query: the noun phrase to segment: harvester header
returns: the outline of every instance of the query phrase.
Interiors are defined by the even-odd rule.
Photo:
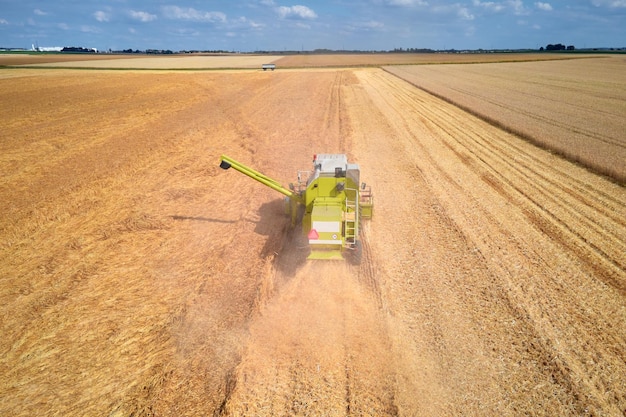
[[[302,229],[308,240],[311,251],[308,259],[343,259],[344,252],[349,251],[360,257],[360,218],[369,219],[373,214],[373,197],[371,188],[360,182],[360,170],[358,165],[349,163],[345,154],[318,154],[313,157],[313,169],[309,171],[298,171],[297,182],[285,188],[277,181],[224,155],[221,158],[220,167],[224,169],[232,168],[283,194],[286,198],[287,211],[291,216],[293,226],[296,222],[298,207],[303,206]]]

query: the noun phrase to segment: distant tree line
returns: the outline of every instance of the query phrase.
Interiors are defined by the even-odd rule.
[[[109,49],[109,53],[114,53],[133,54],[174,54],[174,52],[170,50],[166,50],[148,49],[144,51],[138,50],[133,50],[129,48],[130,49],[126,49],[119,51],[113,51]]]
[[[545,51],[543,50],[550,51],[573,50],[576,48],[572,45],[566,47],[565,45],[558,43],[560,44],[548,44],[545,49],[541,46],[540,51]]]
[[[65,47],[61,49],[61,52],[86,53],[95,53],[98,51],[94,48],[74,47]]]
[[[432,53],[437,52],[431,49],[425,48],[405,48],[407,49],[401,48],[395,48],[390,52],[397,53]]]
[[[233,51],[219,50],[182,50],[178,52],[181,53],[198,53],[213,54],[217,54],[234,53]]]

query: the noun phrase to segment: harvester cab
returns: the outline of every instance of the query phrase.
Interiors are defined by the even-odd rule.
[[[220,168],[227,169],[231,167],[281,193],[286,196],[287,211],[291,216],[293,226],[296,222],[298,205],[304,206],[304,214],[302,220],[302,228],[311,249],[308,259],[344,259],[344,253],[354,251],[355,256],[360,257],[361,219],[370,219],[373,214],[373,196],[370,187],[360,181],[360,170],[358,164],[349,164],[345,154],[318,154],[313,157],[313,171],[299,171],[297,181],[286,188],[276,181],[222,154]]]

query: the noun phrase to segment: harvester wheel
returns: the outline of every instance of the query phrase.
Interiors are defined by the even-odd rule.
[[[363,254],[363,250],[361,242],[358,239],[355,243],[354,248],[348,252],[348,256],[347,257],[350,263],[354,265],[360,265],[362,258]]]

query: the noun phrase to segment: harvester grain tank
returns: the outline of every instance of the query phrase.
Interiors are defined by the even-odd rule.
[[[302,228],[311,249],[308,259],[343,259],[347,251],[359,256],[360,249],[361,219],[370,219],[373,214],[373,196],[370,187],[360,181],[360,170],[358,165],[349,163],[345,154],[319,154],[314,156],[312,171],[298,171],[297,182],[290,184],[288,188],[283,187],[279,182],[222,154],[220,167],[224,169],[232,168],[285,195],[286,209],[291,217],[292,225],[296,224],[299,207],[303,207]]]

